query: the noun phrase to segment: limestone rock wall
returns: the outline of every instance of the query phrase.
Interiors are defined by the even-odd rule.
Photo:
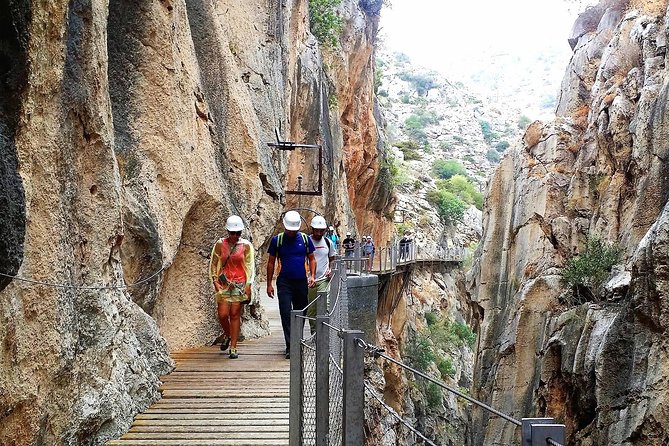
[[[62,0],[46,3],[27,0],[0,0],[0,246],[0,272],[67,287],[58,287],[0,278],[0,444],[99,444],[125,431],[133,416],[158,397],[159,376],[171,370],[170,350],[212,343],[219,334],[206,268],[212,243],[223,234],[225,218],[231,213],[241,214],[248,228],[245,234],[258,249],[258,267],[284,207],[309,206],[325,213],[328,220],[355,224],[355,218],[379,219],[380,231],[386,230],[381,211],[370,213],[348,195],[375,184],[379,165],[367,162],[365,181],[358,183],[360,152],[374,154],[378,147],[371,89],[373,46],[378,20],[375,2],[343,1],[342,10],[347,20],[345,45],[331,53],[350,63],[332,75],[325,69],[317,43],[309,31],[307,1],[171,0],[140,2],[133,0]],[[309,171],[302,155],[267,148],[277,126],[287,140],[325,143],[324,196],[306,201],[285,194],[293,175]],[[262,309],[252,304],[245,315],[244,333],[248,336],[263,334]],[[336,103],[347,113],[333,113],[327,96],[348,90],[353,82],[359,94],[343,95]],[[364,138],[348,134],[348,121],[364,123]]]
[[[667,379],[667,311],[664,302],[667,218],[667,126],[665,122],[669,73],[666,67],[667,1],[657,2],[605,2],[595,26],[584,26],[574,39],[574,56],[565,74],[555,122],[544,124],[537,122],[528,127],[522,149],[506,155],[489,183],[484,216],[484,233],[473,275],[473,299],[480,307],[480,344],[474,373],[475,396],[518,418],[529,416],[554,416],[567,424],[569,445],[655,445],[669,442],[669,422],[666,390],[660,383]],[[596,234],[620,243],[626,250],[622,267],[631,277],[601,301],[570,308],[559,298],[564,291],[559,274],[569,257],[583,247],[586,234]],[[475,411],[473,444],[511,444],[518,441],[518,432],[509,422]]]

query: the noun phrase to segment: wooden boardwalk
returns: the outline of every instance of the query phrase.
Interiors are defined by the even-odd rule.
[[[176,362],[176,370],[162,378],[162,398],[143,413],[136,416],[130,430],[119,439],[108,442],[108,446],[155,445],[249,446],[260,445],[288,445],[289,425],[289,361],[284,358],[285,345],[279,319],[277,301],[263,296],[262,302],[270,322],[271,336],[238,343],[239,358],[232,360],[220,350],[218,345],[180,351],[171,355]]]

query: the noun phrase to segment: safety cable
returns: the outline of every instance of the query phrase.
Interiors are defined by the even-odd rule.
[[[376,400],[397,420],[418,436],[424,441],[431,446],[438,446],[430,440],[412,426],[406,421],[390,406],[377,395],[375,390],[367,383],[364,383],[365,387]]]
[[[151,280],[165,270],[167,266],[164,266],[149,276],[132,284],[99,286],[83,286],[59,284],[37,280],[13,275],[0,272],[0,276],[23,282],[37,285],[41,285],[53,288],[57,288],[81,290],[89,290],[124,289],[139,286]]]
[[[467,395],[429,376],[424,373],[409,366],[385,354],[384,349],[367,343],[363,340],[357,337],[356,341],[357,345],[361,347],[369,354],[376,358],[381,357],[403,368],[412,372],[417,375],[422,377],[433,383],[454,394],[496,415],[501,417],[510,422],[518,426],[522,426],[522,423],[512,417],[501,412],[482,402],[470,397]]]
[[[343,332],[343,330],[341,328],[337,327],[325,322],[323,322],[323,326],[324,325],[335,331],[339,333]]]

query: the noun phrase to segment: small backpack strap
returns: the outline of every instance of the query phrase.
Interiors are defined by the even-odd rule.
[[[277,257],[279,257],[280,249],[282,243],[284,232],[280,232],[277,236],[277,247],[276,251]]]

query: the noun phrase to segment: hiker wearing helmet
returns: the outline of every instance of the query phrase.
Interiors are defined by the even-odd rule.
[[[274,288],[272,284],[277,257],[282,265],[276,281],[279,307],[286,348],[286,359],[290,358],[290,316],[291,310],[302,310],[307,304],[308,289],[315,286],[316,268],[316,262],[314,254],[315,248],[310,238],[305,234],[299,231],[301,224],[301,217],[297,211],[287,211],[282,219],[285,231],[272,238],[269,245],[268,252],[269,256],[267,266],[267,293],[270,298],[274,298]],[[307,277],[305,265],[308,260],[309,277]]]
[[[330,239],[325,234],[327,226],[324,217],[316,215],[312,220],[310,225],[312,229],[310,238],[315,248],[316,270],[315,278],[316,286],[309,288],[308,293],[308,303],[310,304],[316,299],[318,292],[328,292],[332,271],[333,262],[336,254],[334,246]],[[307,312],[307,317],[316,318],[316,303],[308,307]],[[309,320],[311,332],[315,333],[315,320]]]
[[[331,241],[334,248],[335,252],[338,252],[339,246],[339,237],[336,232],[333,226],[330,226],[328,231],[326,235],[327,238]]]
[[[253,247],[249,241],[240,237],[244,226],[242,219],[236,215],[232,215],[227,219],[225,227],[228,232],[228,236],[217,241],[212,250],[209,268],[210,275],[216,294],[218,320],[224,332],[220,349],[224,352],[230,345],[229,358],[238,359],[237,344],[240,330],[241,310],[242,304],[251,301],[251,285],[255,277],[255,263]]]
[[[373,242],[372,237],[368,235],[363,237],[363,241],[361,247],[363,257],[366,257],[366,264],[365,268],[368,272],[371,271],[375,252],[375,246]]]

